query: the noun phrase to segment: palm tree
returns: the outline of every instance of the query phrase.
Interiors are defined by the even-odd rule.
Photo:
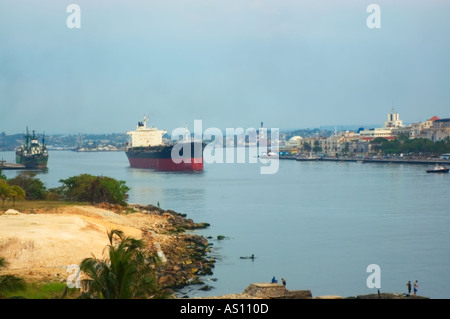
[[[13,200],[13,206],[15,206],[15,201],[17,199],[15,198],[24,200],[25,198],[26,193],[25,192],[20,186],[14,185],[9,187],[9,198],[10,196]]]
[[[11,275],[1,275],[0,278],[0,296],[3,296],[4,291],[5,292],[11,292],[23,290],[25,289],[26,285],[24,280],[15,276]],[[4,257],[0,257],[0,270],[6,268],[7,268],[8,264]]]
[[[108,251],[109,259],[86,258],[80,263],[80,268],[89,278],[82,281],[89,297],[111,299],[122,299],[145,298],[155,295],[158,291],[155,273],[151,266],[155,260],[144,251],[144,241],[124,236],[123,232],[117,229],[108,232],[109,244],[107,247]]]
[[[2,200],[2,207],[4,207],[4,203],[7,197],[8,198],[9,196],[9,191],[10,193],[9,187],[10,187],[6,181],[2,179],[0,179],[0,197]]]

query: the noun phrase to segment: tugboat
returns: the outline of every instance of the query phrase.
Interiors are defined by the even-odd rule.
[[[42,169],[47,168],[48,156],[47,148],[45,144],[45,135],[42,139],[42,143],[39,142],[37,137],[33,129],[32,134],[29,134],[28,127],[25,135],[24,136],[26,142],[16,149],[16,163],[25,166],[25,168],[36,169]]]
[[[449,171],[449,169],[444,167],[444,166],[437,164],[436,164],[435,168],[431,170],[428,170],[425,172],[430,173],[448,173]]]

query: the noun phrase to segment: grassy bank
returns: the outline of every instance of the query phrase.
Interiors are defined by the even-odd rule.
[[[82,205],[87,203],[74,202],[55,200],[31,200],[27,201],[16,201],[14,207],[11,201],[6,201],[4,207],[0,207],[0,213],[4,212],[10,209],[13,209],[19,211],[26,211],[28,212],[34,209],[43,209],[48,208],[48,209],[61,207],[68,206]]]
[[[13,298],[36,299],[74,299],[79,297],[80,295],[79,289],[68,289],[66,283],[56,282],[26,282],[26,287],[23,291],[9,292],[4,294],[3,298]]]

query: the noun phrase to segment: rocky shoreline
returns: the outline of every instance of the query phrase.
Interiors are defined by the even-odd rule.
[[[198,235],[188,234],[184,231],[189,230],[203,229],[210,226],[208,223],[195,223],[192,219],[186,218],[186,215],[178,213],[172,210],[164,210],[152,205],[133,205],[133,208],[142,213],[147,214],[158,214],[163,217],[169,222],[170,226],[159,232],[173,237],[171,240],[159,245],[164,255],[162,264],[156,268],[157,278],[161,288],[176,291],[189,285],[204,285],[201,289],[207,289],[200,277],[206,275],[213,275],[212,269],[214,268],[215,260],[208,255],[211,250],[211,245],[205,237]],[[155,230],[147,230],[145,235],[150,241]]]

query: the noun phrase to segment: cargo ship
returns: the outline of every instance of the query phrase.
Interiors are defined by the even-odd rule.
[[[29,134],[28,127],[27,128],[25,136],[24,134],[25,142],[21,146],[16,149],[16,163],[22,165],[26,168],[35,169],[42,169],[47,168],[48,158],[49,157],[45,143],[45,134],[42,138],[42,143],[39,143],[37,136],[35,135],[35,131],[32,131],[32,134]]]
[[[153,127],[147,127],[147,119],[145,115],[143,122],[139,122],[135,131],[128,131],[127,133],[131,138],[131,143],[127,143],[126,154],[131,168],[138,168],[153,169],[163,171],[203,171],[203,151],[206,144],[201,141],[197,141],[192,139],[188,136],[181,140],[176,142],[163,142],[163,135],[168,132]]]

